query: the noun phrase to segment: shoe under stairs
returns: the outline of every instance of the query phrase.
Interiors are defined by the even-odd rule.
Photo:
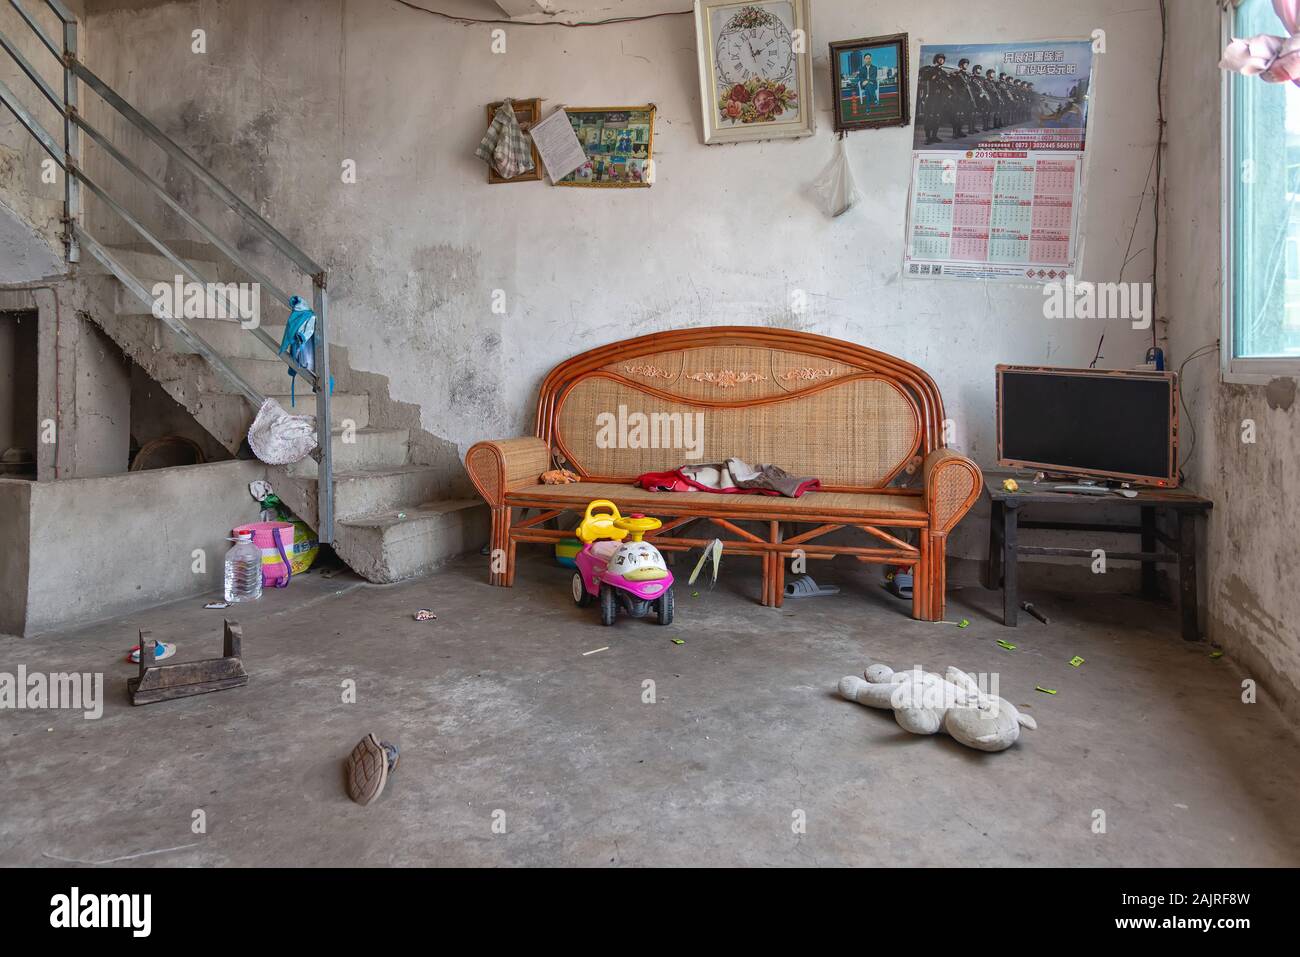
[[[370,394],[355,390],[345,347],[331,348],[331,368],[335,385],[331,406],[330,438],[334,464],[335,552],[356,572],[371,582],[391,582],[426,574],[452,556],[479,549],[488,537],[490,518],[481,500],[450,496],[449,468],[411,462],[411,430],[372,423]],[[104,277],[115,286],[113,315],[93,317],[118,346],[232,454],[238,454],[256,411],[245,397],[232,391],[208,363],[150,313],[150,308],[109,275]],[[315,415],[316,400],[309,387],[299,388],[291,406],[288,368],[234,320],[186,319],[187,324],[231,365],[250,385],[295,414]],[[289,467],[268,466],[270,481],[283,502],[310,526],[317,522],[317,463],[309,458]],[[112,254],[150,289],[157,282],[172,282],[177,270],[162,255],[116,246]],[[217,265],[218,257],[197,243],[174,243],[185,247],[196,271],[210,281],[232,281]],[[288,311],[266,303],[264,329],[279,342]]]

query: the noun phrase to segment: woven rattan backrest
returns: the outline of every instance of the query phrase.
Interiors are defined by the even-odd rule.
[[[544,383],[539,403],[538,434],[552,443],[556,455],[586,477],[599,480],[629,480],[646,471],[668,470],[689,462],[712,462],[735,456],[752,463],[773,463],[796,475],[817,477],[828,487],[882,488],[914,458],[937,445],[943,408],[930,377],[901,360],[846,342],[782,330],[716,327],[648,336],[592,350],[555,368]]]

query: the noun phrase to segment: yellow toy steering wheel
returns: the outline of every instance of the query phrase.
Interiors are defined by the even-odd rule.
[[[640,542],[646,532],[655,530],[661,527],[662,523],[659,519],[638,514],[634,514],[624,518],[620,517],[613,522],[616,527],[631,533],[633,542]]]
[[[620,526],[620,522],[625,521],[612,501],[601,499],[590,502],[582,520],[575,530],[576,536],[585,543],[590,544],[600,539],[622,540],[628,535],[628,530]],[[603,509],[599,512],[595,511],[598,507]]]

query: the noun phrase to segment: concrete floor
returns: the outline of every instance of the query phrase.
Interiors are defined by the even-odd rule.
[[[1001,596],[973,587],[953,593],[948,617],[970,617],[970,628],[918,623],[859,568],[816,566],[817,575],[847,586],[844,595],[765,609],[752,602],[758,572],[752,560],[725,560],[719,590],[693,598],[680,586],[677,624],[667,629],[623,618],[609,630],[570,602],[566,573],[535,552],[524,552],[514,590],[484,584],[484,558],[463,559],[431,579],[384,587],[312,574],[240,611],[251,683],[240,689],[137,709],[125,702],[126,652],[141,625],[180,645],[179,659],[217,654],[222,613],[188,600],[69,633],[34,639],[0,638],[0,671],[104,670],[106,710],[97,722],[68,711],[0,711],[0,864],[297,865],[1293,865],[1300,863],[1300,747],[1267,701],[1244,705],[1234,662],[1181,642],[1171,608],[1128,598],[1031,596],[1053,619],[1008,631],[994,620]],[[1008,752],[989,756],[901,731],[890,716],[837,698],[836,682],[871,661],[999,673],[1003,696],[1029,708],[1040,724]],[[367,729],[401,746],[403,763],[381,799],[366,809],[350,803],[342,789],[341,760]],[[341,703],[344,680],[356,680],[357,703]],[[206,834],[191,833],[195,809],[206,812]],[[433,623],[411,620],[419,606],[437,611]],[[1106,834],[1093,833],[1094,809],[1105,811]],[[641,702],[646,680],[655,681],[656,703]],[[504,811],[505,834],[493,831],[495,811]],[[794,812],[803,811],[805,833],[793,833]]]

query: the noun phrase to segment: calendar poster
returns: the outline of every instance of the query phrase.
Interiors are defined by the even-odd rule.
[[[1076,271],[1080,205],[1094,50],[1086,39],[988,44],[930,44],[922,45],[903,269],[906,278],[950,278],[1042,283],[1060,280]]]
[[[909,278],[982,279],[1042,283],[1060,280],[1076,270],[1078,213],[1083,158],[1077,153],[1045,152],[994,152],[959,155],[944,151],[914,151],[903,275]]]
[[[924,44],[920,47],[913,148],[963,152],[968,150],[1075,151],[1085,150],[1094,49],[1092,40],[1045,40],[997,43]]]

